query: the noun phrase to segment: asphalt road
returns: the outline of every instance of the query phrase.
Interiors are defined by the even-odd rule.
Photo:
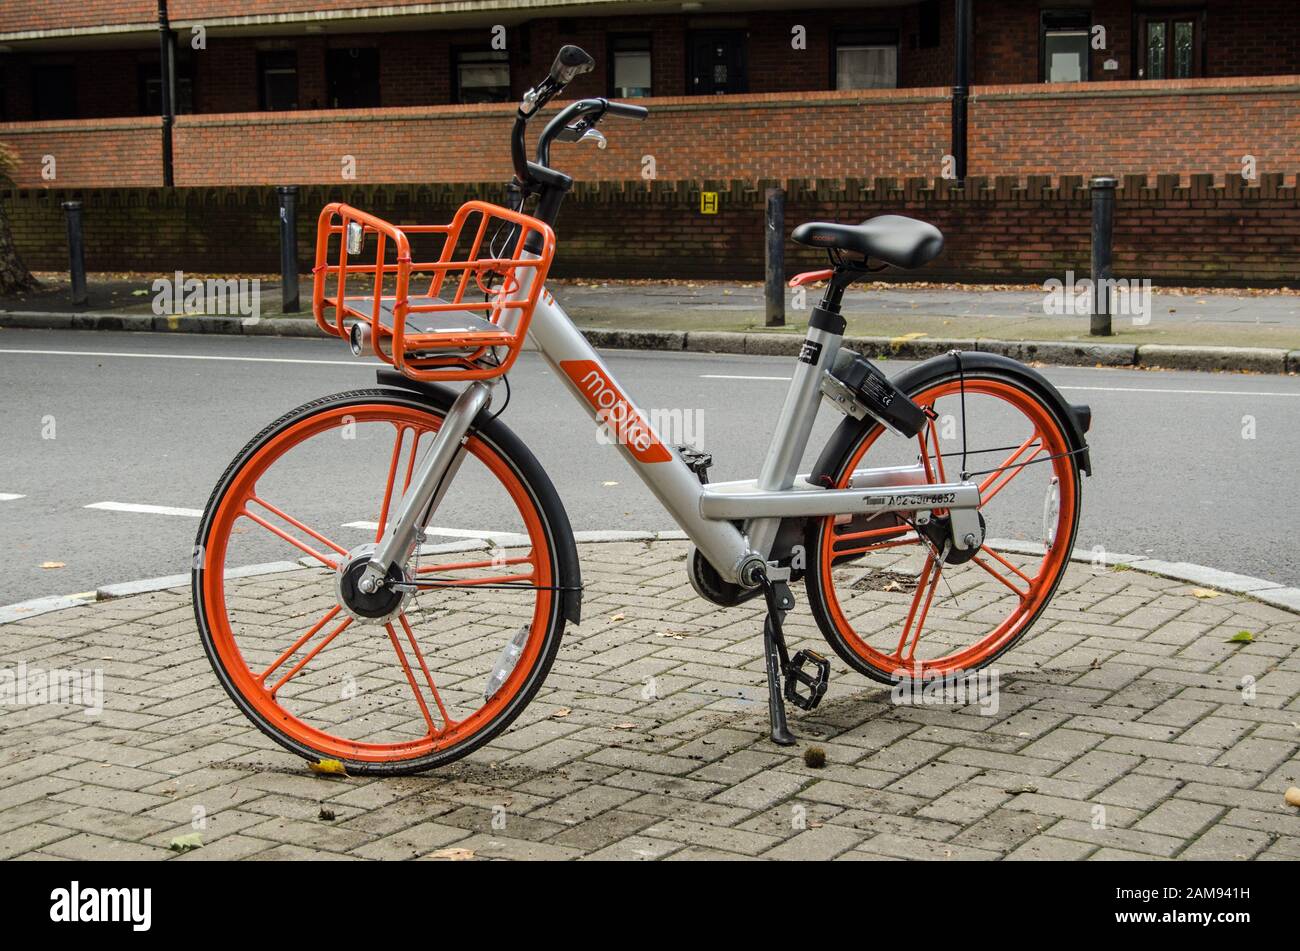
[[[333,341],[179,335],[4,330],[0,337],[0,605],[36,597],[85,591],[103,584],[186,572],[197,523],[194,516],[86,507],[104,502],[201,510],[217,477],[249,437],[277,415],[316,396],[373,383],[373,371]],[[1072,401],[1092,403],[1094,477],[1086,482],[1080,546],[1204,564],[1295,585],[1300,582],[1296,473],[1300,456],[1300,378],[1069,368],[1044,370]],[[696,429],[715,458],[714,479],[743,478],[757,472],[783,395],[789,359],[619,351],[606,354],[622,385],[644,407],[697,408]],[[537,355],[525,353],[511,376],[515,395],[505,418],[533,447],[560,490],[576,530],[674,527],[612,447],[598,445],[589,422]],[[824,409],[811,445],[818,447],[840,417]]]

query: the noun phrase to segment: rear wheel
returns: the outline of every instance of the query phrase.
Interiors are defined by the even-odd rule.
[[[481,432],[472,433],[422,546],[398,571],[422,590],[362,600],[354,590],[356,574],[397,509],[401,496],[443,422],[442,410],[419,399],[382,389],[326,397],[286,414],[253,439],[231,464],[210,499],[197,540],[194,591],[196,617],[205,650],[223,686],[248,718],[276,742],[309,759],[339,759],[351,773],[392,773],[420,771],[462,757],[498,734],[523,710],[544,679],[559,647],[564,625],[561,591],[566,582],[560,555],[571,542],[567,520],[553,511],[539,487],[536,460],[519,458]]]
[[[1063,576],[1076,533],[1080,507],[1080,476],[1067,431],[1051,405],[1012,374],[983,369],[960,376],[944,369],[912,386],[908,395],[933,416],[914,441],[888,435],[879,424],[865,427],[833,473],[834,488],[849,488],[854,469],[922,464],[928,484],[956,480],[963,467],[962,425],[965,419],[965,468],[980,487],[985,540],[977,552],[943,551],[947,513],[936,510],[928,527],[906,513],[819,518],[810,528],[808,549],[812,557],[805,580],[811,607],[826,640],[853,669],[882,682],[952,675],[984,667],[1015,645],[1045,609]]]

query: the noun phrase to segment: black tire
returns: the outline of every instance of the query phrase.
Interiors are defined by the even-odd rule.
[[[809,564],[804,580],[810,608],[825,641],[849,667],[875,681],[892,685],[900,682],[893,672],[881,670],[860,656],[845,639],[831,616],[821,578],[822,536],[827,523],[824,519],[810,520],[805,541]],[[1082,438],[1063,398],[1033,371],[1008,360],[1005,366],[966,367],[965,380],[991,379],[1012,385],[1031,397],[1050,414],[1067,438]],[[881,431],[881,425],[873,420],[858,421],[847,416],[832,437],[815,470],[814,480],[823,485],[836,485],[863,441]],[[950,359],[937,358],[905,371],[892,382],[910,398],[927,389],[960,378]],[[1034,625],[1052,599],[1065,571],[1064,566],[1056,575],[1043,602],[1011,639],[979,663],[979,669],[988,666],[1014,647]],[[1078,527],[1082,496],[1079,460],[1083,453],[1069,456],[1077,487],[1067,551],[1072,550]]]
[[[545,680],[561,644],[566,618],[578,621],[581,583],[575,544],[569,519],[549,477],[527,447],[503,424],[485,414],[476,421],[473,433],[510,466],[539,513],[551,556],[552,576],[563,590],[553,598],[543,646],[524,686],[492,721],[458,743],[424,756],[398,762],[342,761],[351,775],[399,775],[416,773],[447,764],[468,755],[500,734],[519,716]],[[418,409],[442,419],[455,394],[439,388],[419,393],[377,388],[351,391],[317,399],[286,413],[253,437],[228,466],[207,503],[196,541],[196,551],[206,551],[214,517],[222,498],[244,465],[281,431],[311,416],[351,405],[383,403]],[[291,752],[314,762],[324,754],[285,734],[250,705],[231,680],[220,659],[205,615],[201,564],[192,571],[192,587],[196,622],[205,651],[220,683],[246,717],[266,735]]]

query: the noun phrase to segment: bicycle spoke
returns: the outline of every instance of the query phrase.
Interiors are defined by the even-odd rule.
[[[938,435],[934,419],[929,419],[925,428],[920,435],[921,453],[926,473],[930,481],[942,483],[947,482],[943,461],[943,455],[940,450]],[[932,443],[934,451],[934,469],[931,468],[929,453],[927,443]]]
[[[909,535],[914,528],[909,525],[892,525],[885,529],[869,529],[865,531],[852,531],[836,537],[835,542],[836,557],[848,555],[863,555],[871,551],[878,551],[882,548],[896,548],[905,544],[917,544],[921,539],[914,534],[909,538],[898,538],[898,535]],[[839,547],[850,542],[864,542],[857,546]]]
[[[284,521],[318,541],[340,555],[346,555],[347,551],[324,536],[255,495],[251,495],[246,502],[239,514],[251,520],[332,569],[337,569],[338,563],[287,532],[248,509],[248,503],[256,503]]]
[[[1018,576],[1028,584],[1032,585],[1035,579],[1032,579],[1026,575],[1015,565],[999,553],[987,545],[982,545],[980,549],[987,553]]]
[[[1031,460],[1044,451],[1040,434],[1036,428],[1032,435],[1019,447],[979,485],[979,489],[981,497],[981,505],[985,504],[1006,486]],[[1026,460],[1016,465],[1021,456],[1032,447],[1038,442],[1038,449]],[[1011,472],[997,488],[990,492],[989,487],[1001,477],[1006,474],[1009,468]],[[1011,469],[1014,464],[1016,468]]]
[[[922,599],[930,588],[930,577],[933,570],[937,580],[938,572],[933,554],[928,553],[916,587],[905,623],[894,656],[901,658],[903,649],[907,642],[910,631]],[[928,597],[925,604],[928,611]]]
[[[416,573],[420,574],[489,568],[497,568],[511,565],[524,564],[533,564],[533,557],[531,551],[529,555],[493,561],[487,560],[472,562],[449,563],[419,566]],[[531,578],[533,573],[530,574],[523,578]]]
[[[444,705],[431,673],[420,650],[414,633],[404,612],[399,615],[399,620],[415,655],[419,663],[444,723],[444,730],[456,724],[452,721]]]
[[[439,731],[435,725],[425,700],[411,670],[410,665],[402,648],[392,624],[387,622],[384,626],[394,650],[397,655],[420,710],[428,726],[429,730],[425,737],[435,737]]]
[[[353,618],[347,616],[339,625],[309,651],[307,655],[285,674],[268,692],[274,698],[279,690],[296,675],[322,650],[353,623]]]
[[[264,682],[270,675],[292,656],[342,610],[341,606],[336,605],[305,633],[301,636],[268,667],[257,678],[260,682]]]
[[[1022,591],[985,561],[978,556],[973,556],[971,560],[978,565],[994,578],[1018,596],[1023,601],[1027,599],[1029,595],[1028,591]]]
[[[376,530],[375,542],[381,541],[386,527],[389,510],[392,502],[393,490],[406,434],[410,427],[398,425],[396,429],[396,433]],[[411,459],[412,465],[414,460],[414,447],[412,447]],[[408,466],[407,479],[409,484],[410,470]]]

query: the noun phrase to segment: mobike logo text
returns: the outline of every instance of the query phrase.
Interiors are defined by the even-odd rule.
[[[585,360],[561,361],[561,367],[583,396],[596,411],[597,420],[609,428],[619,443],[627,447],[633,456],[642,463],[654,463],[670,461],[671,456],[639,412],[624,396],[602,368],[595,361]]]

